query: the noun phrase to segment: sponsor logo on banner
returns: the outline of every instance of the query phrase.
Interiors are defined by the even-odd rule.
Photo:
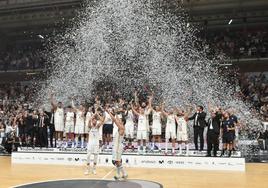
[[[75,161],[79,161],[79,158],[75,158],[74,157]]]
[[[163,164],[164,162],[164,160],[159,160],[159,164]]]
[[[72,161],[72,158],[67,158],[68,161]]]
[[[170,160],[166,162],[169,164],[173,164],[173,161]]]
[[[126,161],[127,165],[129,163],[129,159],[127,157]]]
[[[142,160],[141,163],[148,164],[155,164],[156,162],[157,161],[147,160]]]
[[[106,157],[105,162],[108,163],[109,161],[108,157],[107,159]]]
[[[65,159],[63,158],[55,158],[59,161],[63,161]]]

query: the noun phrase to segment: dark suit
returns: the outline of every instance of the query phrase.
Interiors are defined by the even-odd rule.
[[[198,136],[200,140],[200,150],[203,150],[204,144],[204,136],[203,138],[204,127],[206,127],[206,122],[205,117],[206,119],[206,113],[204,112],[198,112],[200,113],[195,113],[191,118],[190,116],[189,120],[194,120],[193,126],[194,128],[194,137],[195,149],[198,150]]]
[[[38,142],[41,148],[42,147],[48,147],[48,141],[47,128],[49,124],[49,120],[48,116],[44,115],[45,116],[40,116],[38,119],[38,131],[39,133],[38,138]]]
[[[222,115],[220,113],[216,113],[216,116],[212,118],[209,118],[208,120],[207,127],[208,125],[207,138],[207,156],[211,156],[211,151],[213,147],[213,155],[214,157],[217,156],[217,152],[219,148],[219,136],[220,132],[221,120]]]
[[[53,147],[53,140],[55,131],[54,120],[54,114],[50,112],[45,111],[45,112],[48,117],[49,121],[49,126],[48,124],[49,128],[49,139],[50,147]]]

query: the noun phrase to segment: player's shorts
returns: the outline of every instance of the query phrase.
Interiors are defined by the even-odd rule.
[[[152,127],[152,135],[155,136],[160,136],[162,133],[162,128],[161,124],[153,124]]]
[[[55,131],[58,132],[63,132],[64,130],[64,124],[62,123],[55,123]]]
[[[233,143],[234,139],[234,134],[231,132],[227,132],[229,133],[224,133],[222,137],[222,143],[226,144],[230,144]]]
[[[89,133],[89,129],[88,125],[85,125],[85,134],[88,134]]]
[[[168,139],[176,139],[176,132],[174,131],[166,131],[165,134],[165,138]]]
[[[177,134],[177,141],[188,141],[188,136],[187,132],[183,131],[178,131]]]
[[[137,139],[140,140],[147,140],[148,137],[147,132],[146,130],[138,130],[137,133]]]
[[[65,126],[65,133],[74,133],[74,124],[72,123],[66,123]]]
[[[134,138],[134,123],[130,122],[127,122],[125,125],[125,137],[128,138]]]
[[[75,134],[85,134],[85,126],[82,124],[77,124],[75,127],[75,132],[74,130]]]
[[[104,124],[103,127],[103,134],[113,134],[113,124]]]

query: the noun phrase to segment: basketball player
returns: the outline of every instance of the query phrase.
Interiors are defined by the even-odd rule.
[[[179,155],[182,155],[182,144],[185,144],[186,146],[186,154],[188,157],[189,153],[188,136],[187,126],[188,122],[188,117],[191,112],[191,110],[189,110],[186,112],[185,112],[182,110],[178,109],[178,114],[175,118],[178,125],[177,130],[177,139],[179,146]]]
[[[64,127],[64,113],[63,104],[60,102],[56,103],[55,98],[54,100],[54,95],[55,94],[51,93],[51,97],[50,98],[52,107],[54,114],[54,121],[56,137],[56,147],[61,147],[62,143]]]
[[[145,112],[145,109],[141,107],[139,107],[139,111],[136,111],[132,103],[131,102],[132,111],[134,114],[138,116],[138,124],[137,131],[138,149],[138,154],[141,154],[141,149],[143,150],[142,153],[145,154],[146,150],[146,141],[148,138],[148,134],[147,119],[146,117],[150,111]]]
[[[85,126],[85,109],[83,105],[81,104],[80,103],[79,108],[76,108],[74,104],[74,102],[72,99],[72,107],[74,110],[76,114],[75,129],[75,143],[76,141],[75,148],[79,147],[78,146],[78,139],[80,135],[81,137],[81,148],[85,147],[84,146],[84,142]]]
[[[155,109],[155,111],[151,106],[153,120],[152,125],[152,137],[153,135],[152,142],[152,148],[150,149],[154,150],[155,148],[155,142],[157,142],[157,146],[156,146],[158,149],[160,153],[161,151],[161,145],[160,147],[161,139],[162,130],[161,119],[162,115],[161,108],[160,106],[156,106]]]
[[[118,131],[113,139],[113,144],[112,157],[112,161],[116,168],[116,174],[114,177],[115,180],[119,180],[120,178],[120,174],[123,179],[127,179],[128,176],[122,164],[122,156],[121,158],[123,151],[123,144],[124,136],[125,132],[124,121],[121,114],[115,116],[110,112],[112,111],[107,110],[108,113],[117,127],[118,127]]]
[[[165,154],[167,155],[168,148],[167,150],[168,143],[170,138],[172,142],[172,155],[175,155],[175,150],[176,134],[176,127],[175,118],[174,109],[172,109],[167,112],[165,112],[164,107],[164,105],[162,105],[162,113],[167,119],[166,127],[165,128]]]
[[[100,145],[99,144],[99,136],[100,138],[99,130],[101,126],[102,126],[104,122],[104,118],[97,112],[96,113],[91,115],[88,123],[87,123],[89,130],[88,140],[87,153],[87,166],[86,170],[84,174],[87,175],[89,174],[90,166],[90,158],[92,154],[94,157],[92,172],[94,174],[96,174],[96,167],[98,159],[99,149]]]
[[[65,148],[69,147],[68,146],[68,143],[72,142],[72,148],[74,148],[74,129],[75,119],[75,115],[74,111],[71,106],[68,106],[66,110],[65,121],[65,127],[66,139]]]
[[[229,151],[228,157],[230,157],[232,152],[233,143],[234,139],[234,135],[233,131],[235,130],[235,126],[233,121],[230,117],[230,113],[226,111],[223,113],[224,119],[222,123],[222,126],[221,131],[223,147],[222,151],[221,156],[224,156],[226,150],[230,150]]]
[[[125,137],[128,143],[127,148],[130,148],[134,149],[134,145],[133,147],[132,142],[134,138],[134,123],[133,119],[134,119],[133,113],[131,109],[131,107],[132,106],[128,105],[127,110],[125,112],[126,121],[125,128]]]

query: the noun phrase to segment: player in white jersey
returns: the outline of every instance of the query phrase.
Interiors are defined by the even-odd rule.
[[[175,155],[175,150],[176,134],[176,129],[175,116],[174,109],[172,109],[167,112],[164,111],[164,106],[162,106],[162,112],[165,117],[166,115],[167,120],[165,130],[165,154],[167,154],[168,150],[168,143],[170,138],[172,142],[172,154]]]
[[[96,113],[91,115],[88,123],[87,123],[89,130],[88,138],[87,153],[87,165],[86,170],[84,174],[87,175],[89,174],[90,166],[90,159],[93,154],[94,160],[93,159],[92,173],[95,174],[96,174],[96,167],[98,159],[99,149],[100,145],[99,144],[99,136],[100,138],[99,130],[101,126],[102,126],[104,122],[104,118],[97,112]]]
[[[177,109],[178,113],[178,115],[176,117],[176,121],[178,125],[177,130],[177,139],[179,146],[179,155],[183,154],[182,153],[182,144],[185,144],[186,146],[186,155],[189,155],[188,135],[187,127],[188,125],[188,117],[191,112],[191,110],[189,110],[186,112],[180,109]]]
[[[64,126],[64,113],[63,104],[60,102],[56,103],[53,93],[51,93],[50,99],[52,107],[54,114],[54,122],[53,122],[55,126],[56,145],[56,147],[61,147],[63,138]]]
[[[132,142],[134,138],[134,117],[133,113],[131,109],[131,106],[128,106],[127,110],[125,112],[125,117],[126,121],[125,128],[125,137],[128,142],[127,148],[132,148],[133,150],[134,146],[132,146]]]
[[[74,106],[74,102],[72,99],[72,106],[75,111],[76,115],[75,128],[75,143],[76,141],[75,147],[78,147],[78,139],[80,135],[81,137],[81,148],[85,147],[84,146],[84,142],[85,126],[85,110],[84,106],[80,104],[78,108],[76,108],[75,104]]]
[[[71,107],[70,105],[68,108],[67,106],[65,117],[65,127],[66,139],[65,148],[69,147],[68,146],[68,142],[71,142],[72,143],[72,147],[74,147],[74,128],[75,118],[75,114],[72,108]]]
[[[160,145],[161,141],[162,127],[161,122],[162,114],[160,106],[156,106],[155,109],[155,110],[151,108],[152,110],[152,118],[153,120],[151,128],[152,130],[152,150],[155,150],[155,146],[157,147],[159,151],[161,151],[161,147]],[[157,145],[155,145],[155,142],[157,142]]]
[[[112,161],[116,168],[116,175],[114,176],[115,180],[119,180],[121,176],[125,180],[128,176],[123,166],[122,162],[123,144],[124,137],[125,133],[125,129],[124,125],[125,121],[122,116],[121,114],[115,116],[109,111],[107,111],[115,124],[118,128],[118,131],[113,139],[112,159]]]
[[[138,149],[138,154],[142,153],[141,152],[141,149],[143,149],[143,154],[145,154],[146,150],[146,141],[148,138],[148,129],[147,118],[146,116],[151,112],[150,109],[145,112],[145,109],[141,107],[140,106],[138,111],[134,108],[133,104],[131,104],[132,110],[133,113],[138,116],[138,124],[137,131]],[[151,101],[150,99],[149,101]],[[150,104],[149,106],[151,106]]]
[[[86,143],[88,140],[89,126],[89,121],[91,118],[93,114],[93,108],[92,107],[88,107],[88,108],[85,119],[85,134],[84,135]]]

